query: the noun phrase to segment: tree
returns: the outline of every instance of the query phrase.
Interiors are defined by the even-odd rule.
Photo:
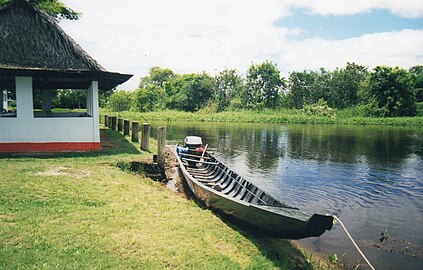
[[[135,90],[133,98],[134,100],[133,106],[133,110],[141,112],[153,111],[162,107],[165,94],[164,90],[160,87],[155,85],[151,85],[146,87]]]
[[[285,84],[283,80],[280,75],[280,72],[277,68],[276,64],[267,61],[261,64],[255,65],[254,64],[250,66],[247,72],[246,85],[245,90],[241,96],[242,101],[246,104],[258,105],[259,103],[263,103],[266,108],[275,108],[278,104],[279,100],[279,96],[282,88]]]
[[[33,108],[36,109],[41,109],[42,107],[42,92],[47,90],[34,89],[33,92]],[[51,103],[52,107],[58,107],[59,103],[58,92],[60,91],[56,90],[49,90],[50,93],[49,94],[51,98]],[[67,107],[63,107],[63,106],[60,108],[72,108],[72,109],[74,108],[69,106]],[[15,96],[11,99],[15,99],[17,97]],[[85,106],[85,104],[82,105]]]
[[[81,13],[71,9],[65,6],[64,4],[57,0],[28,0],[29,3],[39,9],[44,11],[53,17],[57,19],[62,19],[75,20],[79,19]],[[0,7],[12,1],[13,0],[0,0]]]
[[[399,116],[413,116],[416,112],[415,95],[412,86],[412,80],[410,74],[407,70],[397,67],[393,68],[384,66],[379,66],[374,69],[369,78],[369,86],[368,90],[370,95],[374,100],[379,108],[386,110],[386,116],[392,117]]]
[[[176,75],[171,69],[165,68],[156,67],[152,67],[149,71],[149,75],[141,78],[140,84],[139,86],[140,88],[144,88],[148,86],[153,85],[160,87],[163,87],[163,83],[169,80],[177,77],[177,73]]]
[[[412,82],[412,86],[416,95],[416,101],[419,102],[423,102],[423,66],[421,65],[411,67],[409,71],[411,76]]]
[[[116,86],[115,88],[108,90],[103,90],[99,89],[99,96],[98,94],[99,102],[99,107],[103,108],[107,106],[109,102],[111,94],[112,95],[115,91],[116,93]]]
[[[125,111],[129,111],[131,107],[131,105],[133,101],[133,92],[123,91],[125,90],[119,90],[121,91],[114,92],[110,97],[109,104],[109,108],[113,111],[118,112]]]
[[[317,76],[316,72],[310,71],[304,71],[300,72],[294,72],[290,73],[289,81],[288,86],[289,84],[289,92],[287,96],[288,102],[292,108],[302,109],[305,104],[312,104],[314,103],[309,101],[311,101],[311,90],[315,81]]]
[[[289,79],[289,90],[290,90],[284,100],[285,103],[294,108],[300,109],[307,105],[315,104],[317,102],[322,99],[327,102],[330,107],[342,109],[358,104],[358,91],[362,83],[365,79],[368,73],[366,68],[352,63],[348,63],[345,69],[337,69],[331,72],[322,68],[318,71],[313,71],[291,72]]]
[[[87,95],[86,90],[77,89],[73,89],[71,90],[58,90],[57,93],[58,102],[57,106],[61,108],[78,109],[82,108],[86,108],[86,103]]]
[[[174,109],[186,111],[196,111],[206,104],[207,101],[211,98],[214,85],[214,80],[210,76],[205,73],[200,74],[185,74],[174,79],[168,81],[164,83],[164,89],[166,93],[167,97],[167,108]]]
[[[328,117],[335,118],[336,116],[335,111],[331,108],[328,106],[327,102],[322,99],[319,99],[315,104],[305,105],[303,109],[300,110],[307,115],[312,116]]]
[[[354,63],[347,63],[346,68],[342,69],[337,69],[331,73],[331,80],[327,83],[329,83],[329,94],[327,98],[328,103],[330,107],[334,108],[343,109],[358,104],[358,94],[357,94],[361,84],[365,79],[368,74],[367,68],[363,66],[358,65]]]
[[[291,72],[288,82],[288,94],[283,98],[283,102],[290,107],[300,109],[307,105],[315,104],[317,102],[321,99],[327,101],[328,97],[330,94],[330,83],[332,79],[332,73],[327,71],[323,67],[318,71],[309,71],[305,70],[301,72]]]
[[[333,82],[333,77],[332,72],[330,72],[323,68],[319,68],[321,69],[317,72],[313,73],[315,77],[311,86],[310,91],[310,96],[308,101],[306,102],[309,104],[314,104],[318,102],[318,101],[322,99],[326,102],[329,98],[330,94],[330,87],[332,80]]]
[[[232,99],[240,96],[243,87],[242,82],[242,78],[237,74],[236,70],[232,69],[225,69],[218,74],[215,78],[215,86],[213,95],[219,111],[223,110],[228,107],[229,104]]]

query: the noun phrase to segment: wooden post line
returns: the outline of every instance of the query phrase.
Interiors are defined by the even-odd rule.
[[[111,129],[115,131],[117,130],[116,127],[116,123],[117,117],[113,116],[114,117],[109,117],[111,120]]]
[[[165,156],[166,136],[166,127],[162,126],[159,126],[157,132],[157,139],[158,143],[157,156],[157,161],[160,168],[164,169],[165,165]]]
[[[130,121],[128,120],[124,120],[124,136],[129,136],[129,131]]]
[[[107,127],[110,128],[112,127],[112,117],[110,116],[108,116]]]
[[[104,126],[107,127],[108,127],[109,116],[108,115],[104,115]]]
[[[149,146],[150,128],[150,124],[148,123],[143,123],[142,125],[142,129],[141,146],[141,150],[145,151],[149,151]]]
[[[122,132],[123,128],[123,119],[118,119],[118,131],[121,132]]]
[[[137,142],[138,144],[139,140],[139,123],[137,122],[132,122],[132,142]]]

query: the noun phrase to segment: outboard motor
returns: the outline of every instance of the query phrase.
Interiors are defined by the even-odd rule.
[[[186,138],[185,136],[184,143],[185,147],[187,147],[191,150],[195,150],[197,148],[202,148],[202,138],[198,136],[187,136]]]
[[[197,155],[200,153],[202,153],[204,149],[202,145],[202,138],[198,136],[186,136],[184,140],[184,147],[178,146],[176,150],[177,150],[178,156],[180,152],[181,153]]]

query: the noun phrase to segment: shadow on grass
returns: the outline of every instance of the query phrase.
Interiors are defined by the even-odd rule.
[[[263,256],[272,261],[274,265],[280,269],[304,269],[309,270],[313,269],[304,254],[290,242],[286,239],[272,237],[257,231],[253,228],[244,226],[237,220],[219,211],[214,210],[213,212],[228,226],[248,239],[256,246]]]
[[[127,141],[125,137],[119,132],[108,129],[100,129],[100,133],[101,149],[96,151],[80,152],[47,152],[25,153],[0,153],[0,158],[21,158],[25,157],[34,158],[75,158],[109,156],[113,155],[128,154],[140,154],[139,150],[133,145]]]

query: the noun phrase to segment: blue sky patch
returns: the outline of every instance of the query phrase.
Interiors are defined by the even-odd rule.
[[[300,40],[315,37],[320,37],[325,39],[338,40],[362,36],[362,35],[383,32],[399,31],[403,29],[423,29],[423,18],[406,18],[395,15],[385,10],[374,10],[370,12],[353,15],[329,15],[325,16],[316,14],[310,14],[309,10],[299,9],[295,9],[292,16],[281,18],[274,23],[277,26],[291,29],[296,28],[302,29],[304,31],[296,37]]]

